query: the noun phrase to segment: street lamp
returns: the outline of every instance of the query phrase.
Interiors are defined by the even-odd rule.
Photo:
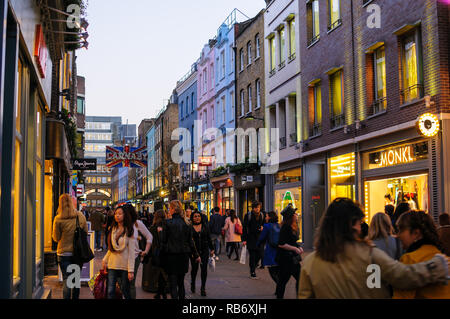
[[[255,117],[251,114],[247,114],[244,118],[244,119],[249,120],[257,120],[264,121],[264,119],[263,118],[259,118]]]

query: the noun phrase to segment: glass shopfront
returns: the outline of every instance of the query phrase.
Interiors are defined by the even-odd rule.
[[[278,172],[275,177],[274,204],[275,212],[279,215],[279,219],[280,223],[282,220],[281,211],[285,208],[290,204],[295,208],[297,208],[298,222],[300,232],[299,237],[299,242],[303,242],[302,217],[302,199],[301,176],[301,167],[292,169]],[[282,187],[286,184],[290,184],[284,187]]]
[[[414,209],[428,211],[429,204],[428,185],[429,177],[427,173],[415,175],[381,179],[368,181],[365,181],[364,185],[365,193],[365,209],[367,222],[369,222],[374,215],[379,212],[384,212],[385,205],[390,204],[396,206],[402,202],[408,202],[413,210]]]
[[[337,198],[343,197],[348,198],[355,200],[356,198],[355,168],[355,153],[351,153],[345,155],[334,157],[329,160],[330,192],[330,202]]]
[[[428,142],[419,142],[417,143],[398,145],[370,152],[364,153],[362,157],[363,174],[364,180],[364,200],[366,216],[366,222],[369,223],[374,215],[379,212],[384,212],[384,206],[390,204],[396,207],[399,203],[408,202],[411,208],[428,212],[430,207],[429,186],[428,155]],[[416,167],[412,171],[409,167],[412,165]],[[372,172],[379,172],[374,177]]]
[[[216,193],[217,195],[217,205],[220,209],[220,213],[221,215],[225,215],[226,210],[229,209],[234,209],[234,190],[231,186],[226,188],[218,189]]]

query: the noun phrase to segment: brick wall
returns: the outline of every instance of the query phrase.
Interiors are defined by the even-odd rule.
[[[236,39],[237,54],[235,59],[237,72],[236,81],[235,106],[236,104],[236,128],[242,128],[245,132],[248,128],[252,128],[258,129],[264,127],[264,122],[260,120],[248,120],[241,117],[241,104],[240,93],[242,89],[245,93],[244,103],[245,105],[245,114],[249,109],[248,85],[252,86],[252,115],[256,118],[264,119],[265,100],[264,43],[264,15],[262,10],[253,20],[248,23],[242,23]],[[245,65],[243,71],[239,72],[240,61],[239,52],[243,48]],[[257,97],[256,82],[258,78],[260,81],[260,108],[256,109],[257,103]],[[247,45],[250,41],[252,49],[252,63],[248,65]],[[256,58],[256,36],[258,35],[260,43],[260,58]],[[248,156],[248,150],[245,155]]]
[[[308,151],[414,120],[424,112],[450,112],[449,95],[448,49],[449,21],[448,6],[436,0],[423,0],[401,1],[375,0],[370,3],[381,7],[381,29],[370,29],[367,25],[367,20],[370,14],[360,1],[353,1],[353,26],[351,1],[341,1],[342,25],[331,32],[327,33],[328,17],[327,1],[320,1],[320,40],[308,48],[307,26],[306,22],[300,23],[302,74],[302,91],[307,92],[309,82],[315,79],[321,79],[323,116],[322,136],[308,140],[303,151]],[[424,89],[423,96],[430,95],[436,103],[432,109],[427,109],[423,98],[405,105],[401,96],[402,84],[401,42],[404,35],[395,34],[403,25],[419,25],[421,33],[423,59],[423,79]],[[368,110],[374,98],[372,90],[373,86],[373,70],[369,66],[374,62],[366,50],[379,41],[385,45],[387,102],[387,112],[368,118]],[[346,122],[349,126],[349,133],[345,134],[343,129],[330,131],[329,77],[324,73],[331,68],[343,65],[344,75],[344,103]],[[308,115],[308,95],[303,94],[303,112]],[[307,4],[300,1],[300,16],[306,17]],[[355,120],[361,120],[363,127],[357,131],[354,124]]]

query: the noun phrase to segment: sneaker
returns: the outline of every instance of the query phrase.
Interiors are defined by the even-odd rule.
[[[250,277],[252,278],[250,279],[258,279],[258,278],[255,273],[252,273]]]

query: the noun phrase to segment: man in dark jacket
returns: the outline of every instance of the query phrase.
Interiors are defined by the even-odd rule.
[[[100,211],[96,210],[90,215],[89,220],[91,223],[91,228],[95,233],[95,251],[103,251],[102,243],[101,238],[103,230],[103,226],[105,222],[105,216]]]
[[[220,208],[215,206],[214,210],[214,214],[210,217],[209,225],[209,229],[211,234],[211,238],[215,246],[216,260],[219,260],[218,255],[220,254],[221,250],[221,237],[222,229],[224,226],[224,221],[223,217],[219,214],[220,212]]]
[[[189,269],[189,258],[193,255],[194,260],[199,257],[195,250],[191,228],[187,225],[181,215],[182,212],[180,208],[174,209],[170,208],[169,213],[172,218],[166,220],[162,227],[161,238],[164,268],[168,275],[169,279],[172,299],[177,299],[181,300],[185,299],[185,295],[184,278]]]
[[[243,245],[246,246],[249,252],[250,262],[249,262],[251,278],[256,280],[257,278],[255,271],[256,267],[258,263],[262,258],[263,254],[263,245],[258,246],[257,242],[262,231],[264,223],[264,217],[261,213],[261,203],[256,201],[252,202],[252,211],[246,214],[244,218],[243,225],[243,233],[242,237]]]

